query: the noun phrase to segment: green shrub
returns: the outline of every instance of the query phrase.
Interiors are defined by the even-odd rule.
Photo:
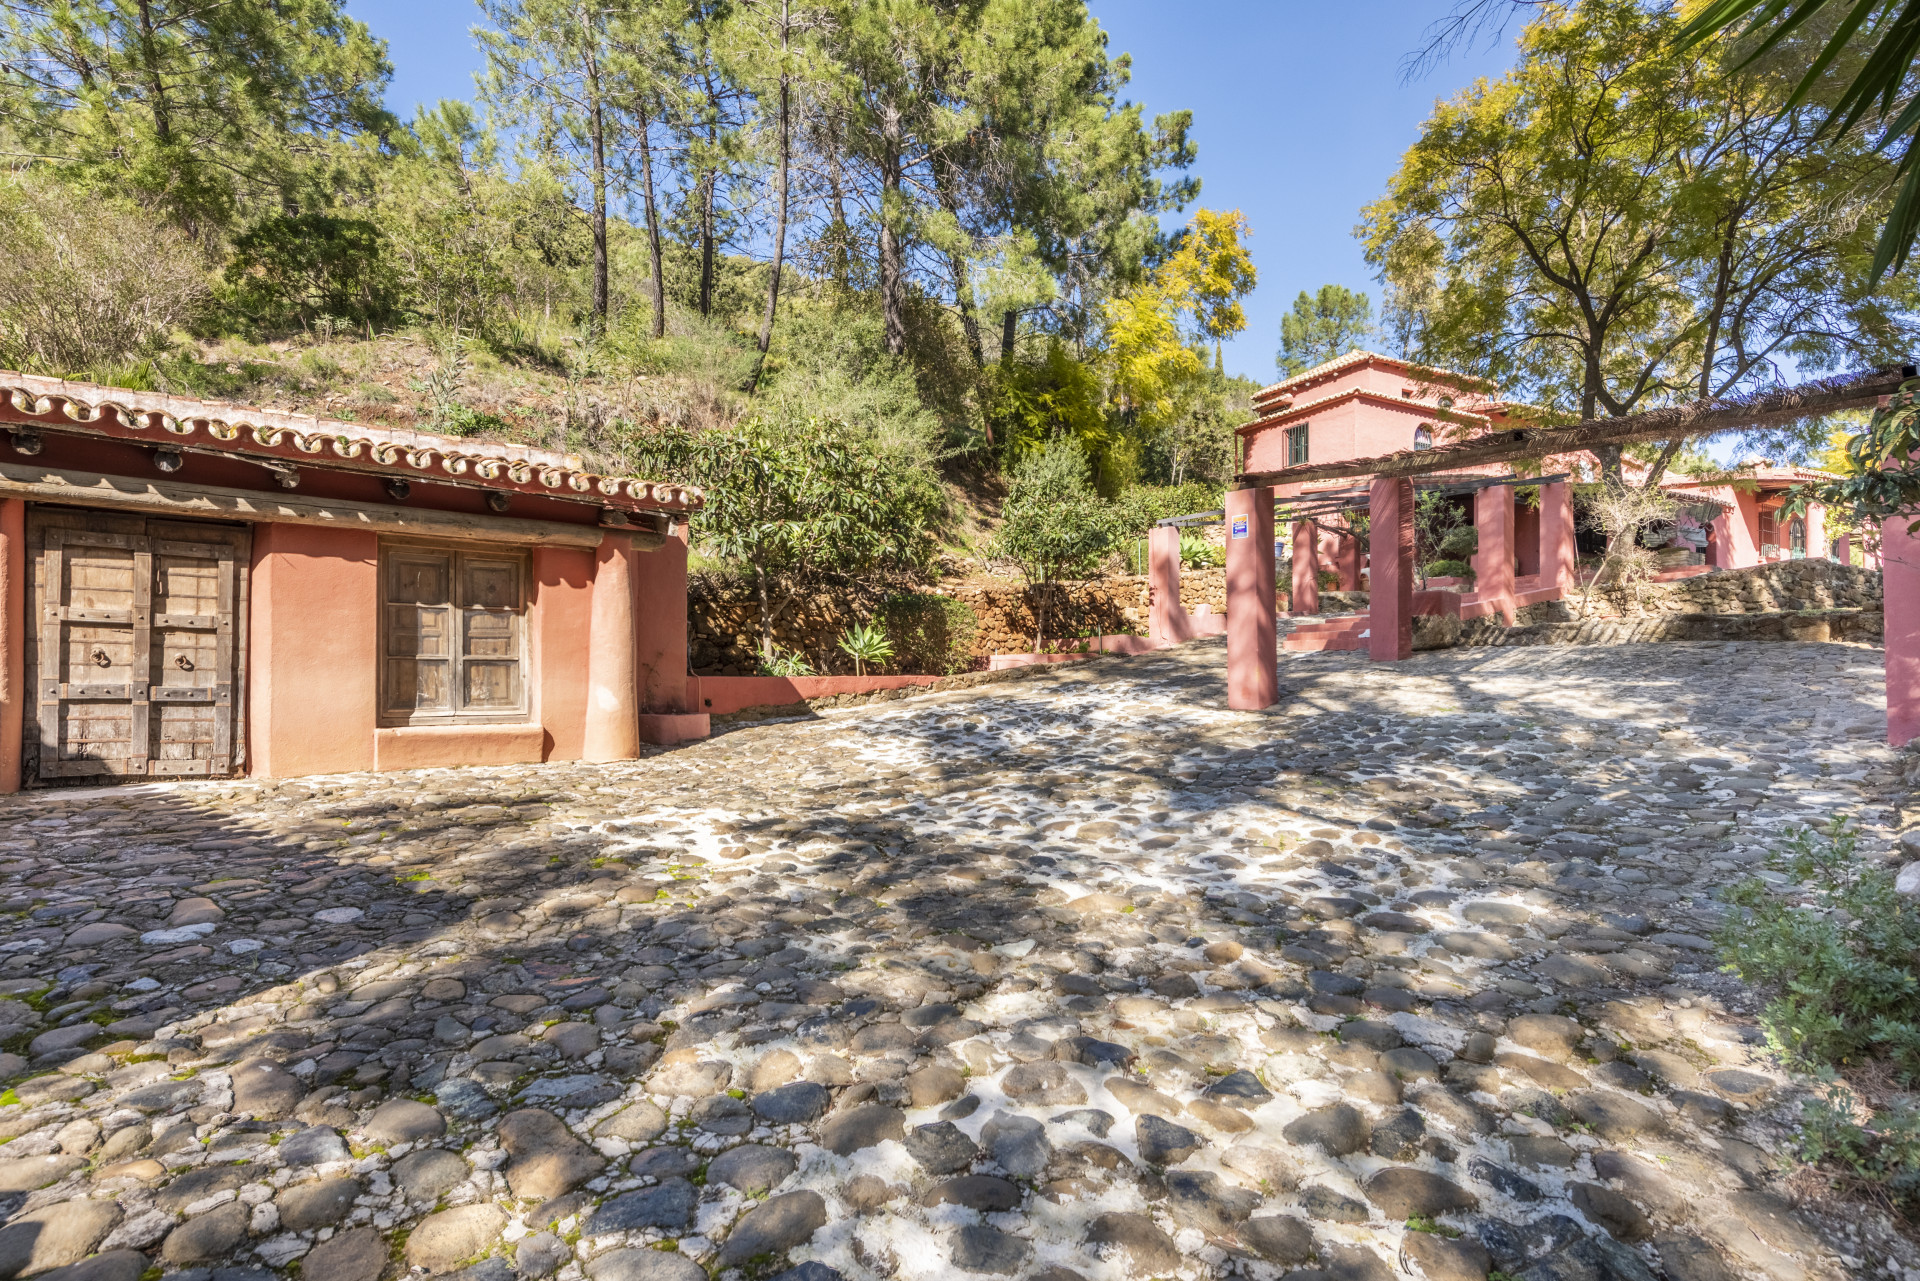
[[[1322,569],[1317,572],[1316,579],[1318,588],[1323,591],[1331,591],[1338,590],[1340,586],[1340,574],[1333,570]]]
[[[816,672],[803,654],[797,651],[787,652],[776,651],[775,656],[770,660],[763,660],[760,665],[762,675],[782,677],[814,676]]]
[[[1469,562],[1451,559],[1440,559],[1428,563],[1423,570],[1423,575],[1427,578],[1445,577],[1465,579],[1471,581],[1475,578],[1475,572]]]
[[[893,657],[894,650],[883,624],[869,621],[847,629],[838,642],[838,647],[854,659],[857,675],[864,676],[868,665],[878,667]]]
[[[1866,1111],[1852,1091],[1828,1074],[1823,1093],[1805,1104],[1797,1144],[1802,1159],[1826,1167],[1840,1182],[1857,1190],[1875,1190],[1909,1211],[1920,1201],[1920,1108],[1911,1097],[1897,1098],[1871,1115],[1865,1125],[1859,1119]]]
[[[1761,878],[1748,878],[1727,891],[1727,901],[1740,909],[1722,928],[1717,939],[1727,964],[1748,982],[1774,992],[1761,1021],[1784,1055],[1809,1068],[1851,1065],[1873,1058],[1888,1060],[1905,1082],[1920,1081],[1920,982],[1913,967],[1920,952],[1920,903],[1896,890],[1894,870],[1856,857],[1856,835],[1848,820],[1838,817],[1822,834],[1801,828],[1790,835],[1786,852],[1771,859],[1772,869],[1815,885],[1815,906],[1800,906],[1782,899]]]
[[[1462,525],[1454,528],[1446,533],[1439,543],[1438,550],[1442,558],[1454,560],[1466,560],[1479,551],[1477,530],[1471,525]]]
[[[1728,889],[1724,898],[1736,909],[1715,936],[1725,966],[1771,994],[1760,1020],[1773,1046],[1789,1063],[1825,1078],[1825,1090],[1805,1106],[1798,1141],[1804,1159],[1821,1164],[1841,1181],[1911,1207],[1920,1204],[1920,1109],[1911,1096],[1897,1096],[1873,1110],[1837,1077],[1839,1069],[1866,1070],[1865,1080],[1889,1068],[1896,1084],[1909,1089],[1920,1079],[1920,983],[1913,968],[1920,953],[1920,903],[1896,890],[1894,869],[1856,857],[1856,834],[1847,818],[1836,818],[1822,833],[1803,828],[1789,834],[1786,850],[1770,859],[1770,870],[1812,887],[1813,903],[1800,904],[1760,877],[1749,878]]]
[[[970,605],[950,597],[925,592],[890,596],[883,604],[881,613],[888,638],[893,642],[896,668],[914,674],[950,675],[970,668],[972,661],[972,650],[979,631],[978,619]]]
[[[1200,482],[1191,482],[1181,485],[1157,486],[1127,486],[1113,502],[1124,537],[1143,538],[1153,525],[1160,520],[1178,516],[1196,514],[1221,508],[1224,497],[1219,487]]]
[[[310,324],[324,316],[361,326],[386,322],[398,311],[401,287],[388,259],[386,238],[377,226],[368,220],[311,213],[269,216],[236,237],[224,277],[232,307],[270,332]]]
[[[1183,530],[1180,539],[1180,559],[1183,566],[1197,568],[1207,568],[1225,565],[1225,549],[1213,547],[1201,534]]]

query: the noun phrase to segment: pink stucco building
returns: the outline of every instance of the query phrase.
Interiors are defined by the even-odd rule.
[[[1241,472],[1260,473],[1296,466],[1378,457],[1537,422],[1538,409],[1500,398],[1496,388],[1480,380],[1370,352],[1355,351],[1260,390],[1253,399],[1257,418],[1238,429]],[[1537,502],[1517,501],[1512,487],[1489,483],[1515,474],[1510,464],[1467,466],[1420,482],[1469,492],[1475,524],[1482,530],[1482,553],[1475,558],[1477,592],[1469,594],[1468,617],[1476,615],[1474,596],[1494,595],[1494,607],[1505,614],[1516,596],[1550,599],[1572,581],[1578,550],[1598,551],[1598,534],[1582,529],[1565,484],[1544,486]],[[1661,485],[1685,510],[1673,542],[1673,574],[1742,567],[1793,557],[1834,555],[1820,506],[1788,519],[1781,511],[1788,488],[1821,473],[1760,463],[1734,484],[1704,484],[1679,475]],[[1356,543],[1322,528],[1310,549],[1296,536],[1296,579],[1304,579],[1305,567],[1333,568],[1345,590],[1361,587],[1362,566]],[[1369,477],[1277,485],[1275,498],[1305,501],[1342,494],[1365,495]],[[1543,459],[1537,474],[1596,479],[1596,461],[1584,452]],[[1295,593],[1311,608],[1318,602],[1309,582],[1299,581]]]
[[[705,736],[708,722],[687,672],[686,522],[704,500],[689,486],[595,473],[565,454],[0,372],[0,789],[182,777],[273,776],[458,765],[629,758],[648,743]]]

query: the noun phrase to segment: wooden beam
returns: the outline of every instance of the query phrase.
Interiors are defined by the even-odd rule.
[[[107,475],[54,467],[0,463],[0,493],[46,502],[137,511],[175,517],[293,524],[439,537],[470,537],[499,542],[592,548],[602,543],[601,527],[336,500],[294,498],[259,492]],[[643,528],[628,529],[638,550],[650,550],[665,544],[666,532]]]
[[[1915,366],[1892,366],[1856,375],[1822,380],[1739,399],[1706,399],[1620,418],[1595,420],[1565,427],[1501,430],[1426,451],[1406,451],[1372,458],[1240,474],[1234,483],[1237,488],[1273,486],[1316,480],[1366,476],[1399,477],[1523,458],[1535,458],[1604,446],[1659,441],[1783,423],[1844,409],[1870,407],[1917,375]]]

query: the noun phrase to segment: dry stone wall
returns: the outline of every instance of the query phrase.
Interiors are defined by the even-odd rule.
[[[1596,588],[1587,622],[1595,619],[1856,610],[1877,614],[1881,607],[1881,574],[1819,558],[1710,573],[1672,583],[1643,585],[1637,598]],[[758,609],[749,580],[716,574],[695,574],[690,581],[690,643],[693,668],[701,674],[740,675],[757,671]],[[879,614],[888,591],[839,586],[802,597],[774,626],[774,643],[783,652],[800,652],[820,674],[852,673],[852,661],[836,647],[845,630]],[[979,625],[958,669],[982,669],[989,654],[1030,651],[1035,629],[1030,595],[1016,579],[971,579],[917,588],[961,602],[972,610]],[[1054,589],[1048,632],[1051,639],[1084,635],[1148,633],[1151,603],[1149,580],[1144,576],[1117,576]],[[1225,614],[1226,572],[1219,567],[1183,571],[1180,597],[1184,609]],[[1579,597],[1520,609],[1517,622],[1523,625],[1578,622]],[[1367,593],[1321,593],[1321,609],[1328,613],[1366,610]],[[1479,642],[1429,626],[1416,636],[1416,649]],[[1280,608],[1287,609],[1287,583],[1280,583]]]
[[[695,574],[689,584],[690,659],[696,673],[712,675],[744,675],[757,670],[759,608],[749,582],[720,575]],[[880,614],[888,592],[843,586],[804,596],[789,608],[773,629],[774,645],[783,652],[800,652],[819,674],[852,673],[852,661],[836,647],[845,630]],[[1035,631],[1031,596],[1017,580],[973,580],[919,588],[921,593],[942,595],[971,608],[978,624],[961,669],[983,668],[989,654],[1030,651]],[[1053,588],[1049,608],[1048,637],[1147,632],[1149,611],[1147,578],[1127,576]],[[1224,574],[1211,571],[1218,580],[1216,611],[1224,611]]]

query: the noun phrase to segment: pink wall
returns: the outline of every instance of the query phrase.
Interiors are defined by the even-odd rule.
[[[1423,423],[1432,424],[1439,437],[1446,432],[1436,402],[1443,389],[1423,382],[1410,369],[1390,360],[1365,360],[1304,383],[1292,384],[1285,392],[1256,396],[1256,413],[1285,415],[1284,420],[1244,433],[1245,471],[1278,470],[1286,465],[1285,429],[1309,423],[1309,463],[1323,463],[1388,454],[1411,449],[1415,429]],[[1489,404],[1484,396],[1463,386],[1449,392],[1462,412],[1482,412]],[[1291,399],[1292,408],[1278,409],[1282,396]]]
[[[1436,423],[1433,406],[1410,400],[1388,403],[1357,395],[1305,412],[1298,418],[1250,432],[1246,471],[1276,470],[1286,466],[1285,428],[1309,423],[1309,463],[1323,463],[1388,454],[1411,449],[1415,430],[1421,423]]]
[[[1539,507],[1527,507],[1516,502],[1514,508],[1514,546],[1517,563],[1516,573],[1522,577],[1534,577],[1540,573],[1541,555],[1541,513]]]
[[[1884,609],[1884,660],[1889,744],[1901,748],[1920,734],[1920,538],[1908,533],[1909,518],[1897,517],[1882,522]]]
[[[1318,559],[1319,529],[1309,520],[1297,520],[1291,523],[1291,567],[1290,614],[1316,614],[1319,608]]]
[[[252,526],[246,701],[247,770],[253,776],[284,777],[369,770],[583,759],[590,749],[631,757],[638,748],[632,691],[638,675],[634,632],[648,648],[647,688],[672,711],[691,713],[685,681],[686,589],[684,544],[672,540],[656,553],[601,553],[620,568],[638,564],[644,573],[603,575],[619,601],[603,599],[604,619],[596,613],[596,554],[582,548],[532,547],[527,621],[529,722],[516,725],[378,726],[379,632],[378,536],[371,531],[261,522]],[[0,498],[0,792],[20,787],[26,573],[23,501]],[[612,688],[596,742],[589,743],[589,675],[599,670],[609,686],[619,686],[604,652],[597,670],[593,662],[595,633],[624,674],[627,696]],[[677,741],[706,734],[705,716],[667,715],[640,731],[646,741]],[[633,597],[645,593],[637,625]]]
[[[1180,530],[1172,526],[1156,526],[1148,532],[1150,593],[1149,637],[1157,641],[1171,644],[1193,639],[1187,613],[1181,603],[1181,566],[1179,550]]]
[[[17,498],[0,498],[0,793],[12,793],[20,789],[23,745],[24,707],[29,694],[25,687],[24,659],[27,622],[25,615],[27,560],[25,544],[25,501]]]
[[[930,685],[942,678],[928,675],[903,676],[761,677],[687,677],[689,697],[702,713],[712,715],[727,714],[751,707],[799,704],[809,699]]]
[[[586,669],[581,656],[582,639],[590,633],[594,552],[583,548],[535,547],[531,560],[533,591],[528,623],[534,684],[529,705],[535,725],[545,728],[539,760],[574,760],[582,757],[587,699]]]
[[[637,553],[633,557],[635,646],[639,707],[642,713],[681,713],[699,710],[689,691],[687,582],[688,547],[683,534],[668,538],[661,548]]]
[[[1401,661],[1412,655],[1414,528],[1414,487],[1411,479],[1375,479],[1370,482],[1370,617],[1369,656],[1372,661]]]
[[[1512,487],[1497,484],[1474,493],[1474,520],[1479,546],[1472,559],[1475,575],[1475,594],[1497,611],[1510,627],[1514,621],[1514,497]]]
[[[596,551],[586,660],[587,698],[582,759],[597,761],[628,759],[636,755],[639,747],[634,582],[631,564],[636,554],[628,535],[610,530]]]
[[[377,708],[377,539],[374,533],[279,524],[254,525],[249,636],[249,773],[276,778],[374,769],[374,731]]]
[[[1228,526],[1226,575],[1228,656],[1228,707],[1237,710],[1255,710],[1271,706],[1278,698],[1277,669],[1276,569],[1274,551],[1274,491],[1268,486],[1227,492],[1224,515]],[[1235,537],[1235,522],[1243,523],[1243,534]]]

